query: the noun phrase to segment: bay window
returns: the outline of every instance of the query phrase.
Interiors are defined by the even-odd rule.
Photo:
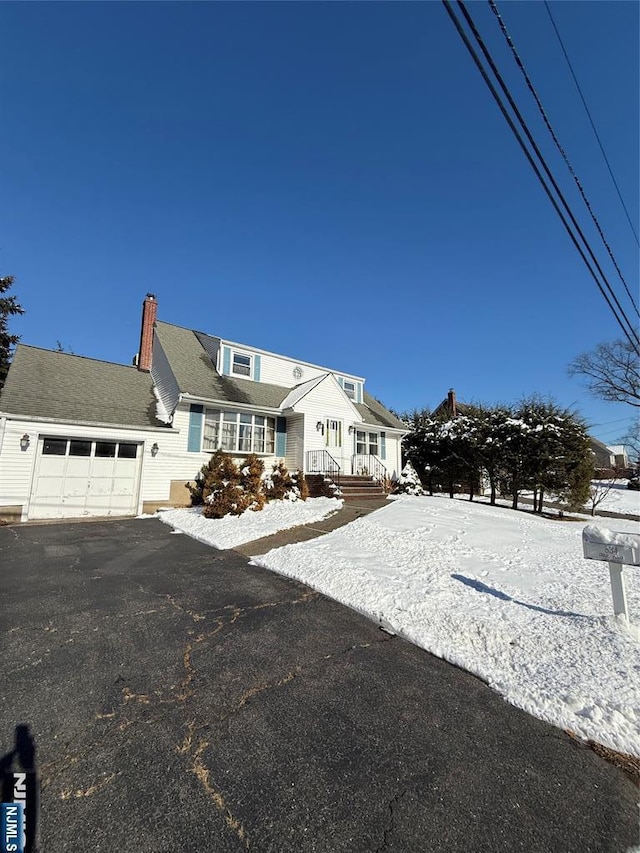
[[[207,409],[205,413],[203,443],[203,450],[212,450],[221,449],[228,452],[245,453],[262,453],[273,454],[275,450],[275,418],[241,412],[225,411]]]

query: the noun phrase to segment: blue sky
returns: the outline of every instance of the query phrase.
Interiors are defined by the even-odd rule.
[[[58,341],[78,354],[127,363],[137,350],[141,303],[148,290],[158,295],[160,319],[366,376],[370,392],[398,410],[435,406],[452,386],[464,401],[509,402],[536,392],[578,409],[609,444],[624,432],[631,408],[595,401],[565,370],[572,357],[620,334],[615,321],[547,200],[440,3],[263,3],[0,3],[1,181],[0,272],[16,276],[15,291],[27,313],[10,327],[27,343],[53,349]],[[629,2],[553,2],[553,13],[638,232],[638,3]],[[588,193],[632,292],[638,293],[637,247],[542,2],[502,2],[499,7],[556,129]],[[606,256],[544,131],[486,2],[469,6],[604,266]],[[623,288],[608,263],[605,271],[620,295]]]

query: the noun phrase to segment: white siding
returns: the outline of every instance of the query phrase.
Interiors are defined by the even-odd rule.
[[[251,355],[256,354],[260,355],[260,381],[285,387],[293,387],[321,375],[332,372],[329,368],[313,365],[288,357],[282,356],[233,343],[223,341],[218,358],[218,371],[223,373],[223,347],[229,347],[232,352],[236,351]],[[362,382],[362,378],[341,372],[336,374],[357,382]],[[298,366],[302,372],[302,376],[298,378],[293,375],[293,371]]]
[[[157,499],[155,494],[151,496],[147,493],[156,489],[153,466],[156,460],[151,457],[150,449],[154,442],[162,443],[164,437],[160,432],[141,429],[94,426],[39,422],[24,420],[7,420],[2,445],[0,449],[0,506],[23,505],[23,521],[27,517],[39,441],[41,436],[54,436],[100,440],[140,442],[143,444],[141,464],[142,468],[138,510],[141,510],[143,500]],[[29,434],[29,447],[25,452],[20,449],[20,438],[25,434]],[[166,490],[168,498],[169,485],[167,482]]]
[[[349,402],[333,377],[329,376],[295,405],[296,412],[304,414],[304,450],[326,450],[340,466],[342,473],[350,473],[353,440],[348,431],[350,425],[361,420],[360,416]],[[342,435],[342,448],[327,445],[326,419],[335,419],[341,423]],[[319,421],[324,427],[324,434],[316,428]]]
[[[169,415],[173,412],[178,402],[180,395],[180,390],[167,358],[157,336],[154,337],[152,367],[151,374],[158,393],[166,410]]]

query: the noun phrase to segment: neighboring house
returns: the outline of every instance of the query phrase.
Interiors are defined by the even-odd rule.
[[[252,451],[264,459],[266,468],[279,458],[291,469],[345,475],[370,473],[393,480],[401,471],[400,444],[407,427],[365,390],[365,378],[346,372],[340,372],[156,320],[157,301],[150,293],[144,301],[140,346],[135,368],[19,344],[0,399],[0,520],[137,514],[189,502],[187,485],[218,446],[240,460]]]
[[[629,468],[629,460],[626,446],[622,445],[614,445],[607,448],[614,457],[614,463],[616,467],[622,470],[625,470]]]
[[[436,418],[442,416],[450,418],[455,418],[459,415],[463,415],[467,413],[469,409],[468,405],[457,400],[455,389],[449,389],[447,397],[433,410],[432,417]]]
[[[592,452],[594,456],[593,464],[596,469],[609,469],[614,467],[615,463],[615,457],[611,450],[602,442],[590,436],[589,439]]]

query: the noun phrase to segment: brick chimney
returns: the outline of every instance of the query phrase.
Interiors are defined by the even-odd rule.
[[[451,413],[452,417],[456,418],[457,414],[456,395],[454,388],[448,391],[448,408]]]
[[[154,335],[154,328],[157,312],[157,302],[154,294],[147,293],[143,306],[141,332],[140,344],[137,363],[138,370],[146,372],[150,372],[152,364],[153,343]]]

